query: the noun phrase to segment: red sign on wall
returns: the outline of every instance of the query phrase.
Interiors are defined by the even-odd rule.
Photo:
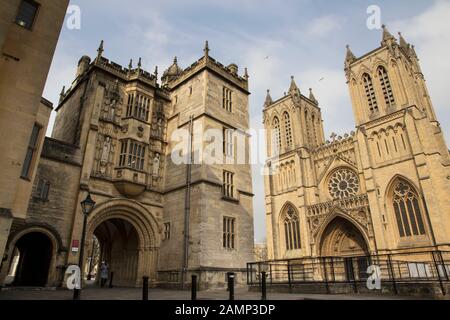
[[[79,251],[79,247],[80,243],[79,240],[73,240],[72,243],[72,252],[74,252],[74,253]]]

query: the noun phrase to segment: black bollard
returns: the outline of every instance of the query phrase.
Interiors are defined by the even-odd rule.
[[[197,300],[197,275],[192,275],[191,293],[191,300],[193,301]]]
[[[149,295],[148,297],[149,290],[148,292],[149,286],[149,277],[143,277],[143,287],[142,300],[147,301],[149,300]]]
[[[80,300],[81,296],[81,290],[79,289],[74,289],[73,296],[73,300]]]
[[[114,272],[111,272],[110,277],[109,288],[113,288],[113,282]]]
[[[234,300],[234,286],[235,274],[233,273],[229,273],[228,279],[229,295],[229,300],[232,301]]]
[[[261,285],[262,299],[263,301],[267,300],[267,295],[266,278],[266,272],[262,272],[261,275]]]

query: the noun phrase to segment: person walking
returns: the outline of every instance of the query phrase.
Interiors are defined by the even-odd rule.
[[[101,284],[101,288],[104,288],[107,282],[109,274],[109,267],[107,261],[103,261],[100,267],[100,274]]]

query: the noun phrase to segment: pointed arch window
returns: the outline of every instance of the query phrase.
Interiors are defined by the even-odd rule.
[[[420,202],[420,198],[414,188],[407,181],[400,179],[393,185],[393,205],[400,235],[401,238],[408,237],[426,235],[425,227],[423,221]]]
[[[272,151],[272,155],[276,155],[280,153],[281,147],[281,131],[280,122],[277,116],[273,120],[273,126],[272,124],[273,130],[272,135],[273,133],[273,139],[272,143],[274,151],[273,153]]]
[[[296,212],[292,207],[289,207],[286,212],[286,215],[284,221],[285,234],[286,246],[286,250],[289,251],[301,249],[300,226],[298,214]]]
[[[380,84],[382,89],[385,101],[387,107],[394,107],[395,105],[395,100],[392,88],[390,82],[388,74],[386,70],[382,65],[378,69],[378,75],[380,80]]]
[[[293,142],[292,129],[290,116],[288,112],[285,112],[284,115],[284,121],[286,140],[286,144],[287,148],[291,148],[293,146]]]
[[[378,112],[378,106],[377,102],[374,88],[372,80],[372,79],[367,73],[363,75],[363,79],[366,97],[368,102],[370,113],[373,114]]]

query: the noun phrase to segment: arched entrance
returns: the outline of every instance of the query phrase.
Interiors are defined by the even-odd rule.
[[[320,249],[320,256],[337,257],[346,257],[365,256],[369,254],[368,246],[363,235],[355,225],[345,218],[337,217],[331,221],[325,229],[322,235],[322,239]]]
[[[96,252],[92,252],[87,262],[89,269],[99,270],[99,262],[106,261],[109,266],[109,271],[114,273],[113,282],[115,286],[131,287],[137,284],[140,241],[138,234],[134,226],[129,222],[125,220],[117,218],[113,218],[102,223],[95,229],[94,234],[99,243],[100,250]],[[91,260],[98,262],[93,266],[89,264]],[[101,272],[96,272],[97,280]],[[96,254],[100,257],[91,256]]]
[[[125,199],[112,199],[97,205],[88,220],[85,250],[86,255],[84,274],[89,275],[89,270],[98,270],[99,265],[90,266],[88,262],[106,260],[109,265],[109,271],[114,273],[113,278],[113,286],[119,286],[132,287],[141,286],[143,277],[149,277],[152,284],[157,282],[157,267],[159,248],[160,244],[158,223],[152,213],[136,201]],[[99,252],[97,259],[91,257],[93,251]],[[98,241],[98,246],[93,242],[94,236]],[[95,272],[98,281],[100,272]],[[98,250],[92,250],[97,246]]]
[[[324,230],[322,234],[322,239],[320,243],[320,256],[325,257],[333,257],[334,271],[337,275],[336,277],[342,280],[352,281],[356,279],[361,280],[367,278],[367,269],[370,264],[370,255],[368,245],[362,232],[350,221],[342,217],[338,216],[331,221]]]
[[[11,280],[13,286],[45,287],[48,279],[50,265],[52,260],[53,246],[51,239],[45,234],[38,232],[30,232],[21,237],[16,243],[12,259],[8,276]]]

